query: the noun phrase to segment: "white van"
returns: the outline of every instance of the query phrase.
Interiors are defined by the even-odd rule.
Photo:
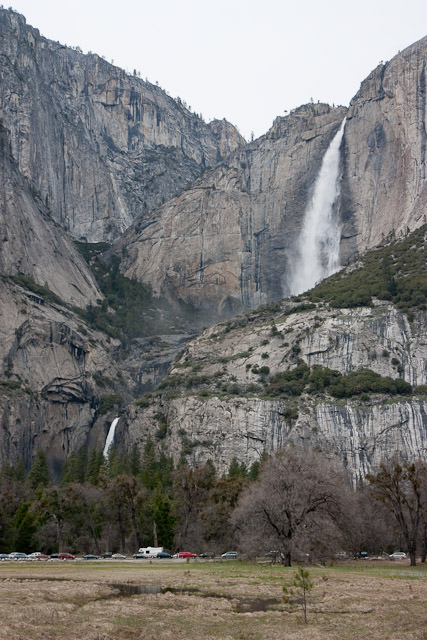
[[[144,548],[140,548],[136,554],[134,554],[134,558],[140,559],[141,558],[156,558],[158,553],[163,552],[165,548],[161,547],[148,547]]]

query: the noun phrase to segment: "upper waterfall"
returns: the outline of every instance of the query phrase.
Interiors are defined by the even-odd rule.
[[[109,429],[106,440],[104,448],[103,453],[104,458],[108,458],[108,456],[109,450],[112,445],[114,441],[116,427],[120,417],[116,417],[112,422]]]
[[[305,210],[303,225],[297,245],[297,256],[292,268],[292,272],[289,286],[291,295],[296,295],[310,289],[319,281],[335,272],[339,267],[339,254],[341,230],[337,222],[335,214],[335,206],[339,193],[340,161],[340,147],[344,131],[345,119],[331,142],[323,158],[320,170],[315,182],[313,194]]]

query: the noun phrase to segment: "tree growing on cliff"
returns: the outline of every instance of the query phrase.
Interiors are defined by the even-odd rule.
[[[339,534],[337,523],[340,518],[346,502],[347,484],[344,473],[319,453],[312,451],[300,451],[294,448],[286,448],[266,462],[257,481],[248,487],[244,493],[232,517],[239,533],[241,547],[249,553],[258,553],[270,549],[277,549],[283,563],[289,567],[297,554],[326,556],[338,544]]]

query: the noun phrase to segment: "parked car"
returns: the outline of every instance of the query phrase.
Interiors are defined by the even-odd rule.
[[[76,559],[74,555],[67,552],[60,552],[57,557],[58,557],[58,559],[68,560],[66,559],[72,560]]]
[[[389,558],[393,560],[406,559],[407,556],[405,552],[397,551],[396,551],[389,555]]]
[[[213,558],[215,557],[215,553],[213,552],[207,551],[199,554],[199,557],[202,558]]]
[[[158,553],[157,554],[156,558],[165,559],[172,558],[172,555],[166,552],[163,551]]]
[[[88,560],[94,560],[98,559],[99,556],[91,554],[87,554],[83,556],[83,559]]]
[[[111,557],[114,559],[126,559],[127,556],[123,554],[117,553],[114,554],[113,553]]]
[[[29,560],[30,559],[38,559],[36,560],[44,559],[48,559],[49,557],[49,556],[40,552],[34,552],[28,555]]]
[[[112,556],[112,552],[105,552],[100,556],[103,558],[111,558]]]
[[[51,553],[49,557],[52,559],[58,559],[59,554],[57,553],[53,553],[52,555]]]
[[[184,552],[180,552],[173,557],[184,558],[196,558],[197,556],[197,554],[185,551]]]
[[[0,553],[0,560],[4,560],[9,559],[9,554],[4,553]]]
[[[9,554],[9,559],[24,559],[28,558],[27,554],[22,552],[13,552]]]
[[[235,551],[228,551],[230,552],[226,552],[221,555],[221,558],[226,559],[235,559],[238,557],[238,553]]]
[[[144,559],[149,557],[144,553],[141,553],[137,552],[138,553],[133,554],[133,558],[138,559]]]

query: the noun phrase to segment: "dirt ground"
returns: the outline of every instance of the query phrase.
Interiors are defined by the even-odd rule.
[[[407,561],[392,563],[372,563],[365,561],[324,568],[316,567],[309,569],[314,586],[310,594],[307,612],[308,624],[304,623],[300,600],[288,605],[282,601],[283,585],[290,582],[295,574],[294,568],[235,561],[229,562],[154,562],[129,560],[116,563],[112,561],[94,561],[0,562],[0,640],[143,640],[262,640],[266,639],[325,640],[427,640],[427,566],[411,568]]]

